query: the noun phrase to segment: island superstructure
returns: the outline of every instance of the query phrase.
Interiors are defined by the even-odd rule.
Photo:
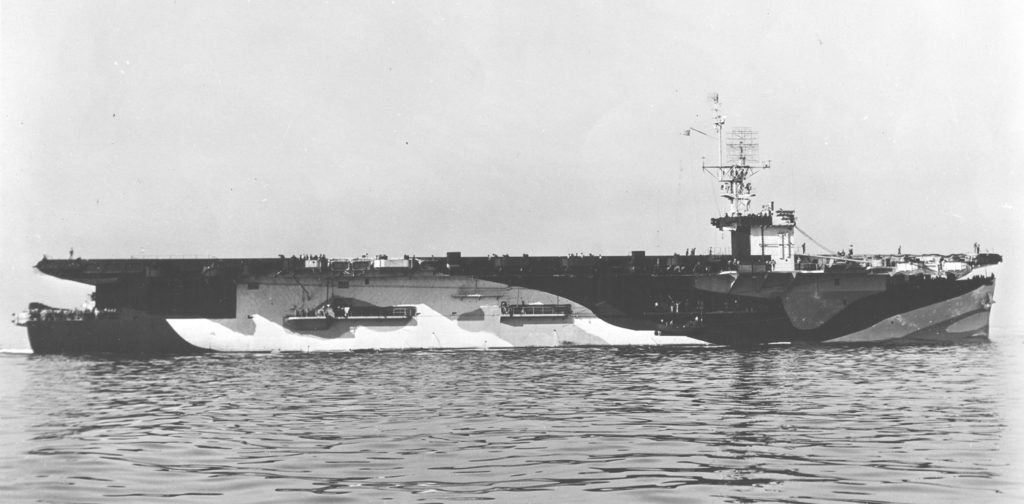
[[[15,322],[26,327],[35,353],[190,353],[194,352],[343,351],[370,349],[536,347],[590,345],[758,345],[774,343],[898,343],[951,342],[987,337],[995,282],[993,271],[1002,257],[975,251],[961,254],[808,254],[795,246],[796,214],[770,203],[752,211],[753,176],[771,165],[757,163],[757,133],[742,127],[726,133],[718,99],[713,96],[715,137],[719,143],[719,164],[703,167],[716,181],[729,209],[710,220],[713,226],[730,234],[730,253],[700,255],[692,248],[681,254],[649,255],[639,250],[620,256],[583,255],[545,256],[464,256],[456,251],[437,256],[333,258],[311,255],[269,258],[123,259],[42,259],[35,268],[48,275],[95,286],[92,303],[83,309],[61,309],[34,302]]]

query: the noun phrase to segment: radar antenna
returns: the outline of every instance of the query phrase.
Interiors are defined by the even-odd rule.
[[[793,231],[795,227],[795,213],[791,210],[776,209],[774,203],[758,212],[750,212],[751,199],[754,195],[750,178],[757,173],[770,167],[769,163],[758,162],[759,148],[757,132],[749,128],[734,128],[726,134],[724,130],[725,116],[721,114],[721,105],[717,92],[709,95],[714,113],[714,124],[719,144],[719,165],[703,165],[703,170],[714,177],[718,181],[720,195],[729,201],[728,215],[711,218],[711,224],[721,230],[730,230],[731,254],[736,262],[738,272],[796,271],[796,260],[793,251]]]
[[[748,180],[755,174],[770,167],[770,163],[759,165],[757,158],[759,149],[757,132],[749,128],[735,128],[729,132],[727,143],[723,131],[726,117],[721,114],[721,104],[717,93],[711,93],[709,96],[714,114],[714,124],[719,142],[719,165],[703,165],[703,170],[715,178],[719,183],[720,195],[729,201],[729,215],[749,215],[751,199],[754,195],[752,185]],[[728,147],[729,156],[727,160],[724,154],[724,147]]]

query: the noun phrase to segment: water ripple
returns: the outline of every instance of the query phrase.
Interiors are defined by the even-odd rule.
[[[283,355],[217,355],[156,359],[125,359],[0,355],[6,384],[0,427],[0,493],[6,500],[50,502],[153,501],[221,502],[226,496],[246,502],[394,500],[424,502],[515,500],[538,501],[906,502],[1011,501],[1024,498],[1020,449],[1021,391],[1007,380],[1019,370],[1021,345],[995,344],[884,349],[879,347],[731,349],[585,348],[471,352],[453,351]]]

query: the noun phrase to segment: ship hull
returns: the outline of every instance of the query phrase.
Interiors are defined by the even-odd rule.
[[[807,318],[796,320],[801,308],[779,303],[779,312],[724,315],[717,321],[711,316],[704,326],[670,331],[622,327],[629,319],[601,318],[594,309],[553,293],[468,277],[427,275],[377,277],[345,285],[291,279],[255,278],[237,287],[237,315],[233,318],[165,318],[138,312],[124,313],[116,320],[38,321],[28,324],[30,341],[35,353],[186,354],[200,352],[333,352],[394,349],[483,349],[574,346],[755,345],[774,343],[859,344],[935,344],[986,339],[995,281],[972,284],[963,283],[959,294],[907,310],[882,312],[897,301],[880,295],[870,296],[857,308],[843,310],[814,327],[798,327]],[[416,307],[414,317],[387,320],[329,319],[321,324],[288,327],[286,316],[305,300],[330,297],[351,300],[377,306],[399,305]],[[570,307],[566,313],[544,317],[511,317],[501,303],[517,301]]]
[[[66,320],[43,320],[26,323],[30,345],[35,354],[93,354],[106,353],[126,355],[184,355],[205,352],[190,344],[171,328],[166,319],[151,316],[143,312],[133,311],[122,314],[116,319]]]
[[[344,287],[310,278],[292,278],[284,281],[274,277],[259,278],[240,286],[237,293],[238,313],[234,319],[171,319],[167,322],[184,339],[195,347],[224,352],[262,352],[269,351],[324,352],[381,349],[497,348],[620,345],[703,345],[707,343],[684,335],[660,335],[654,330],[635,330],[618,326],[599,317],[589,308],[557,294],[464,276],[432,275],[401,275],[372,277],[344,283]],[[328,298],[374,306],[410,306],[415,308],[415,318],[388,320],[365,320],[338,318],[319,328],[289,328],[284,319],[307,300]],[[566,313],[545,317],[510,316],[501,306],[510,304],[568,306]]]
[[[805,283],[778,297],[778,306],[761,313],[739,313],[709,314],[702,326],[690,331],[691,336],[713,344],[736,346],[751,346],[774,342],[809,344],[919,344],[970,341],[988,337],[990,312],[994,296],[995,278],[962,281],[938,280],[929,285],[903,285],[876,291],[869,285],[862,284],[852,287],[837,287],[831,292],[821,289],[822,285],[831,285],[830,281]]]
[[[994,284],[978,286],[978,288],[954,298],[886,318],[865,329],[828,340],[824,343],[837,344],[863,344],[867,343],[904,344],[949,343],[987,339],[989,334],[990,311],[994,294]]]

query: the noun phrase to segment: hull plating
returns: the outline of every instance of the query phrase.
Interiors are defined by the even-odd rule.
[[[294,351],[299,352],[325,352],[373,349],[399,349],[549,347],[587,345],[668,345],[759,344],[778,342],[873,343],[922,343],[953,342],[986,337],[995,282],[983,283],[958,295],[889,315],[874,308],[866,312],[863,304],[890,305],[886,299],[871,301],[877,294],[865,294],[862,300],[807,329],[807,318],[784,302],[787,290],[758,290],[761,296],[779,297],[778,311],[732,319],[732,335],[695,328],[690,332],[677,331],[668,336],[659,331],[622,327],[619,319],[604,320],[589,307],[551,292],[467,277],[441,275],[371,276],[356,282],[326,282],[315,276],[282,278],[266,276],[239,283],[236,289],[237,312],[234,318],[159,318],[139,312],[126,314],[117,320],[32,322],[29,326],[29,337],[35,353],[191,353],[199,351],[240,352]],[[289,329],[283,321],[298,308],[316,304],[326,299],[343,299],[347,302],[378,306],[404,305],[416,307],[415,317],[395,320],[348,320],[340,317],[321,327]],[[569,305],[572,309],[564,315],[541,318],[510,318],[501,304]],[[865,313],[877,313],[867,321]],[[738,281],[731,289],[743,287]]]
[[[117,319],[100,319],[76,321],[41,321],[27,323],[29,341],[34,353],[41,354],[78,354],[101,353],[130,354],[190,354],[204,351],[190,344],[178,335],[164,319],[149,316],[141,312],[127,312]]]
[[[217,351],[344,351],[370,349],[482,348],[543,347],[583,345],[698,345],[706,343],[684,336],[659,336],[653,331],[636,331],[615,326],[600,319],[584,306],[553,294],[465,277],[431,276],[374,277],[353,286],[321,285],[295,278],[285,281],[268,277],[240,286],[238,291],[239,317],[232,319],[170,319],[168,324],[187,341],[197,347]],[[327,329],[296,331],[286,328],[282,320],[299,306],[331,297],[340,297],[349,301],[378,306],[409,305],[416,307],[416,316],[408,320],[390,321],[335,320]],[[569,304],[573,314],[562,317],[529,319],[502,316],[502,303]]]
[[[887,318],[866,329],[826,341],[828,343],[933,343],[961,341],[988,337],[990,310],[994,294],[994,285],[986,285],[953,299],[914,310]]]

